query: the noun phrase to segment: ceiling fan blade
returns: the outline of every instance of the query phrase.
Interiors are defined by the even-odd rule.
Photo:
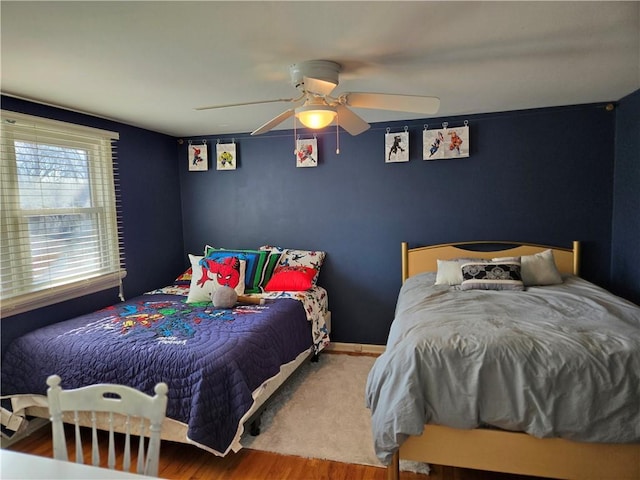
[[[324,96],[328,95],[336,88],[337,84],[333,82],[320,79],[313,78],[305,76],[304,79],[304,87],[305,91],[313,93],[319,95]]]
[[[193,108],[198,111],[202,110],[215,109],[232,107],[252,105],[261,104],[283,102],[296,102],[302,99],[305,96],[300,96],[302,97],[295,98],[279,99],[267,100],[244,102],[238,103],[224,104],[208,106],[199,107]]]
[[[345,130],[353,136],[357,135],[369,129],[370,125],[360,117],[348,108],[342,105],[337,105],[336,109],[338,116],[338,124]]]
[[[440,101],[438,97],[392,94],[370,93],[343,93],[340,98],[346,98],[346,104],[352,107],[410,112],[428,114],[436,113],[439,109]]]
[[[251,135],[258,135],[269,131],[273,128],[292,116],[296,113],[294,108],[291,109],[287,110],[280,114],[257,129],[252,132]]]

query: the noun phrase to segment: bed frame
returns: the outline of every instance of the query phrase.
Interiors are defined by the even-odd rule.
[[[640,444],[605,444],[576,442],[558,438],[536,438],[525,433],[488,429],[461,430],[443,426],[427,424],[422,435],[409,437],[394,455],[391,463],[387,468],[387,480],[396,480],[400,479],[399,464],[400,459],[473,469],[564,479],[636,479],[640,479]],[[406,242],[402,242],[402,281],[418,273],[437,270],[437,259],[450,259],[458,257],[486,258],[529,255],[552,249],[559,272],[579,275],[580,244],[576,240],[571,248],[559,248],[542,245],[520,244],[516,242],[492,242],[466,242],[409,249]],[[494,251],[477,251],[473,248],[481,245],[490,245]]]

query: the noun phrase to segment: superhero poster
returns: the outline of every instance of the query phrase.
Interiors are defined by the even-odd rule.
[[[409,162],[409,133],[405,131],[400,133],[385,133],[385,163],[404,162]]]
[[[217,170],[236,170],[236,147],[235,143],[224,144],[218,143],[216,146],[216,159]]]
[[[206,171],[208,168],[207,147],[206,143],[201,144],[197,145],[193,145],[189,143],[188,149],[189,171]]]
[[[446,128],[435,130],[429,130],[425,129],[423,132],[423,160],[447,159],[469,157],[469,126],[454,128]]]
[[[316,167],[318,163],[318,154],[317,139],[307,139],[297,140],[296,159],[296,167]]]

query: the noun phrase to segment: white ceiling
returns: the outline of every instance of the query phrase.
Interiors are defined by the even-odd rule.
[[[193,110],[198,106],[295,97],[298,93],[290,83],[288,66],[293,63],[315,59],[335,60],[344,67],[336,93],[353,91],[438,96],[442,101],[438,117],[619,100],[640,87],[640,2],[436,2],[326,1],[244,2],[184,1],[38,2],[1,0],[1,92],[97,115],[176,136],[188,136],[250,132],[290,106],[284,102],[205,111]],[[423,115],[359,109],[357,113],[370,122],[416,119]],[[291,118],[277,128],[293,128]]]

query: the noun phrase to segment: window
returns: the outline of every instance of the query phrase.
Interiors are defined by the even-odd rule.
[[[116,133],[9,112],[2,110],[0,182],[1,190],[0,297],[2,302],[1,315],[5,317],[90,293],[117,286],[122,290],[121,280],[125,274],[117,204],[117,171],[113,143],[119,138]]]

